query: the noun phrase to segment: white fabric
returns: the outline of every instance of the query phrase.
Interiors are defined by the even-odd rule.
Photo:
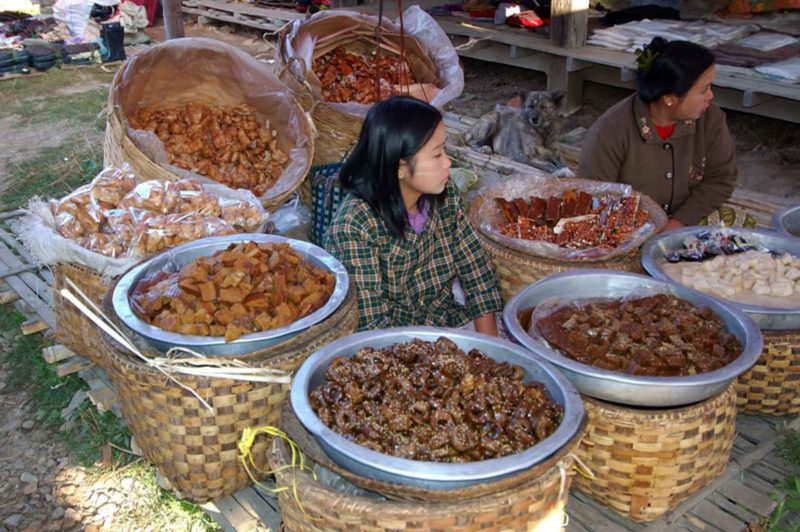
[[[798,39],[791,36],[779,33],[769,32],[760,32],[735,42],[737,45],[755,49],[761,51],[769,51],[789,45],[797,43]]]
[[[53,6],[53,15],[57,22],[65,24],[68,29],[71,36],[83,38],[85,30],[94,1],[92,0],[58,0]]]
[[[755,70],[761,73],[795,81],[800,81],[800,56],[794,56],[796,57],[775,63],[757,66]]]

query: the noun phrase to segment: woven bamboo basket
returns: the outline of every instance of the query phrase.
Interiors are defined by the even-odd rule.
[[[333,482],[316,480],[309,472],[283,467],[291,464],[291,454],[286,442],[277,438],[273,440],[268,460],[279,487],[296,485],[298,497],[304,508],[299,507],[290,490],[279,493],[278,500],[284,525],[287,530],[297,531],[338,530],[344,531],[413,530],[521,530],[547,532],[560,529],[564,522],[564,508],[567,501],[575,450],[584,432],[579,430],[569,444],[542,463],[520,474],[525,480],[506,479],[493,483],[494,490],[479,486],[450,491],[448,500],[439,502],[430,500],[421,489],[417,500],[386,500],[376,493],[355,495],[352,489],[344,491],[337,487],[348,484],[345,479],[313,459],[310,455],[322,455],[324,463],[332,464],[309,435],[297,440],[308,464]],[[317,451],[309,452],[308,437]],[[362,477],[358,485],[363,486],[367,480]],[[377,487],[386,483],[376,482]]]
[[[281,407],[291,387],[287,384],[249,382],[219,378],[176,375],[179,380],[196,391],[217,411],[213,415],[191,394],[165,378],[163,374],[130,355],[104,334],[103,343],[108,359],[108,371],[119,401],[124,419],[148,460],[156,466],[182,496],[195,502],[204,502],[231,494],[249,485],[251,480],[241,464],[237,446],[244,428],[278,424]],[[283,342],[266,349],[236,358],[247,361],[251,366],[294,372],[309,355],[337,338],[354,332],[358,323],[355,290],[352,284],[350,292],[340,307],[324,321]],[[266,441],[257,441],[252,450],[257,466],[264,466],[267,449]],[[107,297],[104,303],[107,309],[110,303]]]
[[[506,302],[527,286],[552,274],[572,270],[587,268],[600,268],[617,270],[635,273],[644,273],[641,264],[639,251],[610,260],[591,262],[584,261],[578,262],[567,262],[555,260],[524,253],[495,242],[478,229],[476,232],[483,247],[494,264],[500,285],[502,296]]]
[[[776,331],[762,330],[764,348],[761,356],[753,368],[740,376],[736,382],[737,406],[741,412],[769,415],[792,415],[800,413],[800,331]]]
[[[731,385],[725,392],[700,403],[676,409],[633,409],[584,397],[588,420],[588,432],[578,449],[577,455],[596,476],[595,480],[576,477],[575,487],[616,512],[635,521],[651,521],[675,507],[690,495],[711,482],[725,470],[735,435],[736,405],[735,384]]]
[[[99,329],[74,306],[59,295],[59,290],[66,286],[64,279],[68,278],[76,284],[93,302],[100,305],[108,292],[110,282],[93,270],[84,266],[72,263],[58,263],[53,267],[54,303],[56,319],[56,341],[104,369],[106,362]]]
[[[301,449],[305,457],[359,487],[395,501],[417,501],[443,503],[452,503],[509,490],[537,479],[543,470],[537,465],[514,475],[490,482],[481,483],[459,489],[447,490],[432,490],[410,485],[386,482],[361,476],[338,465],[332,461],[298,419],[288,400],[281,411],[280,427]],[[572,438],[565,447],[574,450],[585,434],[586,422],[585,417]]]

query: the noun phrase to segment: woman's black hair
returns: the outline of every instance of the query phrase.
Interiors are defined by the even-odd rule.
[[[667,41],[660,37],[655,37],[641,52],[637,51],[637,72],[636,81],[639,97],[644,103],[651,103],[657,100],[663,95],[674,94],[680,97],[686,94],[702,74],[714,64],[714,56],[708,49],[700,45],[686,41]]]
[[[357,144],[342,166],[339,179],[342,189],[366,201],[382,220],[390,232],[398,238],[403,238],[407,222],[407,211],[402,198],[399,182],[399,169],[401,161],[405,161],[413,174],[413,157],[431,137],[442,118],[441,112],[424,101],[405,96],[395,96],[374,104],[364,121]],[[447,192],[435,196],[424,195],[420,200],[419,206],[434,199],[441,201]]]

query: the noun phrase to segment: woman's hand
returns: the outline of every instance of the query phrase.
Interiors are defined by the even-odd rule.
[[[685,224],[674,218],[670,218],[663,228],[662,228],[661,232],[666,232],[671,230],[680,228],[685,227]]]
[[[475,328],[477,332],[497,337],[498,333],[496,320],[494,311],[483,315],[474,320]]]

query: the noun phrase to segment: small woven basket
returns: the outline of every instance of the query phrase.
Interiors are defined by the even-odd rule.
[[[588,431],[577,452],[578,456],[595,475],[595,481],[579,477],[574,482],[577,488],[618,513],[635,521],[651,521],[672,509],[689,496],[718,477],[725,470],[735,435],[736,405],[735,384],[731,385],[727,390],[708,400],[686,407],[670,409],[633,409],[583,396],[588,418]]]
[[[754,367],[736,380],[737,406],[741,412],[778,416],[800,414],[800,331],[776,331],[762,330],[764,347],[761,356]]]
[[[53,268],[54,303],[56,319],[56,341],[95,364],[105,369],[106,363],[99,329],[74,306],[59,294],[60,289],[66,287],[65,278],[69,278],[73,282],[95,303],[100,306],[109,289],[109,281],[95,271],[87,267],[72,263],[58,263]]]
[[[198,392],[216,410],[215,414],[210,413],[195,396],[164,377],[162,373],[124,351],[107,336],[103,335],[103,343],[108,359],[108,372],[121,406],[123,418],[146,456],[172,484],[183,497],[195,502],[204,502],[231,494],[249,485],[251,481],[240,461],[237,445],[245,428],[278,424],[281,408],[291,387],[287,384],[251,382],[211,377],[196,377],[178,373],[174,376],[182,383]],[[252,366],[293,372],[312,353],[336,339],[355,331],[357,322],[355,290],[352,283],[348,295],[340,307],[324,321],[287,340],[266,349],[234,358],[247,362]],[[266,441],[257,441],[252,450],[257,466],[264,467],[267,448]],[[107,309],[110,303],[107,297],[104,304]]]
[[[286,442],[276,437],[273,441],[268,459],[270,467],[275,473],[276,485],[291,488],[278,494],[278,500],[284,525],[287,530],[300,531],[320,530],[363,531],[394,530],[510,530],[548,532],[562,528],[564,521],[564,510],[567,500],[575,449],[583,434],[581,429],[569,443],[544,462],[523,473],[525,481],[515,483],[514,478],[498,482],[494,491],[477,486],[450,491],[449,501],[440,502],[432,501],[421,494],[418,500],[397,501],[385,500],[376,493],[340,489],[348,483],[344,478],[317,463],[306,454],[307,446],[299,442],[308,465],[322,473],[329,480],[324,483],[315,479],[309,472],[291,468],[291,453]],[[302,510],[294,499],[292,486],[296,487],[298,499],[303,505]]]

